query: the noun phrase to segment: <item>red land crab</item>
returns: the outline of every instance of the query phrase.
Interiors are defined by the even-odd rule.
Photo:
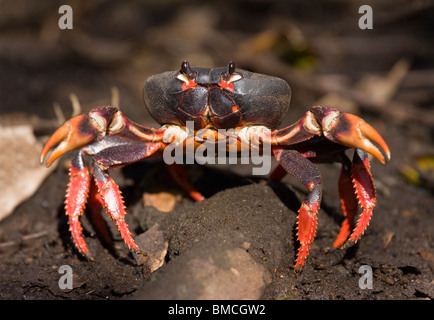
[[[357,242],[368,226],[376,200],[376,195],[367,153],[371,154],[383,164],[390,159],[390,150],[378,132],[359,117],[330,107],[315,106],[296,122],[286,128],[278,129],[281,119],[288,112],[291,94],[289,85],[282,79],[238,69],[231,61],[227,68],[193,68],[184,60],[179,71],[171,71],[149,77],[146,81],[143,90],[144,102],[149,112],[162,127],[158,129],[145,127],[133,122],[114,106],[99,107],[86,114],[79,115],[69,120],[54,133],[43,148],[41,155],[41,164],[51,149],[53,149],[46,162],[47,166],[68,151],[76,150],[71,162],[69,183],[66,195],[65,208],[75,246],[86,258],[93,259],[84,240],[79,220],[88,199],[96,224],[101,221],[100,210],[103,206],[115,223],[125,243],[131,251],[141,253],[141,249],[137,246],[124,219],[126,212],[121,193],[118,186],[110,176],[107,170],[121,167],[162,152],[173,142],[185,149],[189,144],[196,150],[205,141],[197,136],[199,131],[212,143],[222,142],[225,149],[234,148],[238,151],[260,149],[267,143],[279,164],[270,176],[271,181],[278,181],[288,173],[305,185],[309,191],[298,212],[297,236],[300,243],[294,269],[299,272],[304,265],[316,233],[318,211],[321,198],[321,175],[314,163],[325,163],[338,162],[342,164],[338,187],[344,219],[334,247],[348,246]],[[204,197],[182,178],[179,165],[168,165],[177,181],[196,201],[202,201]],[[349,159],[344,152],[348,148],[355,148],[353,159]],[[362,211],[356,223],[359,203]],[[193,130],[188,129],[187,122],[193,123]],[[90,157],[91,163],[87,166],[85,156]],[[384,154],[373,144],[371,140],[383,150]],[[221,129],[229,130],[230,134],[226,134]]]

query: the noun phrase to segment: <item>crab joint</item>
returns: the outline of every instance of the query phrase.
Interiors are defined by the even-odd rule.
[[[226,164],[229,157],[229,164],[237,164],[240,157],[241,159],[241,164],[249,164],[249,160],[253,164],[259,166],[251,168],[253,175],[265,175],[269,173],[271,168],[271,145],[268,141],[270,140],[270,129],[260,126],[253,126],[236,131],[233,129],[226,130],[222,129],[215,130],[207,128],[194,132],[194,121],[186,121],[186,128],[182,128],[178,126],[166,126],[163,141],[168,144],[163,151],[163,159],[166,164],[192,164],[196,162],[199,164]]]
[[[118,111],[119,112],[116,112],[108,128],[108,130],[109,134],[113,134],[121,131],[125,126],[125,120],[123,115],[122,112]]]

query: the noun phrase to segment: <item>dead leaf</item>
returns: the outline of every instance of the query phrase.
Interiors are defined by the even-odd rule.
[[[31,125],[0,126],[0,164],[0,204],[0,220],[7,216],[22,202],[33,194],[55,166],[51,166],[48,170],[45,166],[41,166],[39,162],[40,153],[42,149],[42,145],[37,141],[33,133]]]
[[[155,224],[152,228],[141,234],[135,238],[136,243],[147,255],[133,254],[136,260],[139,265],[144,265],[149,269],[151,273],[160,268],[164,263],[168,248],[168,242],[165,238],[164,233],[159,227],[159,224]]]
[[[434,263],[434,254],[431,252],[424,249],[419,249],[418,252],[423,259],[432,263]]]
[[[162,212],[171,212],[174,208],[178,199],[177,198],[176,196],[170,193],[166,192],[162,192],[158,193],[144,193],[143,196],[144,205],[147,206],[152,206]]]

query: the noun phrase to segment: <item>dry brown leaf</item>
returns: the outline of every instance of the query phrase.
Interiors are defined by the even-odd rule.
[[[135,240],[137,244],[147,255],[134,254],[135,257],[138,264],[147,266],[151,272],[153,272],[161,267],[164,263],[168,248],[168,241],[165,239],[164,232],[160,229],[158,224],[155,224],[152,228],[136,237]]]
[[[162,212],[171,212],[174,208],[176,204],[177,200],[176,196],[170,193],[166,192],[162,192],[158,193],[144,193],[143,196],[144,205],[147,206],[152,206]]]
[[[35,139],[31,125],[0,126],[0,164],[1,162],[0,171],[0,220],[7,216],[22,202],[33,194],[55,166],[52,166],[48,169],[40,165],[39,160],[42,145]]]

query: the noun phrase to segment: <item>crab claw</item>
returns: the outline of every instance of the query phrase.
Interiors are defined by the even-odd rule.
[[[49,151],[54,148],[46,162],[46,166],[48,167],[58,158],[69,151],[80,148],[94,141],[98,137],[100,130],[100,125],[91,119],[90,114],[82,114],[71,119],[66,122],[59,128],[56,131],[50,138],[45,145],[41,153],[40,159],[40,163],[43,163]],[[59,146],[55,147],[56,143]]]
[[[336,143],[342,144],[351,148],[362,149],[376,157],[383,165],[390,160],[391,156],[390,150],[386,143],[379,133],[371,126],[362,119],[354,115],[347,113],[342,113],[336,110],[337,109],[328,108],[326,114],[322,113],[319,118],[320,118],[324,135],[330,140]],[[386,156],[371,142],[371,140],[380,146]]]

